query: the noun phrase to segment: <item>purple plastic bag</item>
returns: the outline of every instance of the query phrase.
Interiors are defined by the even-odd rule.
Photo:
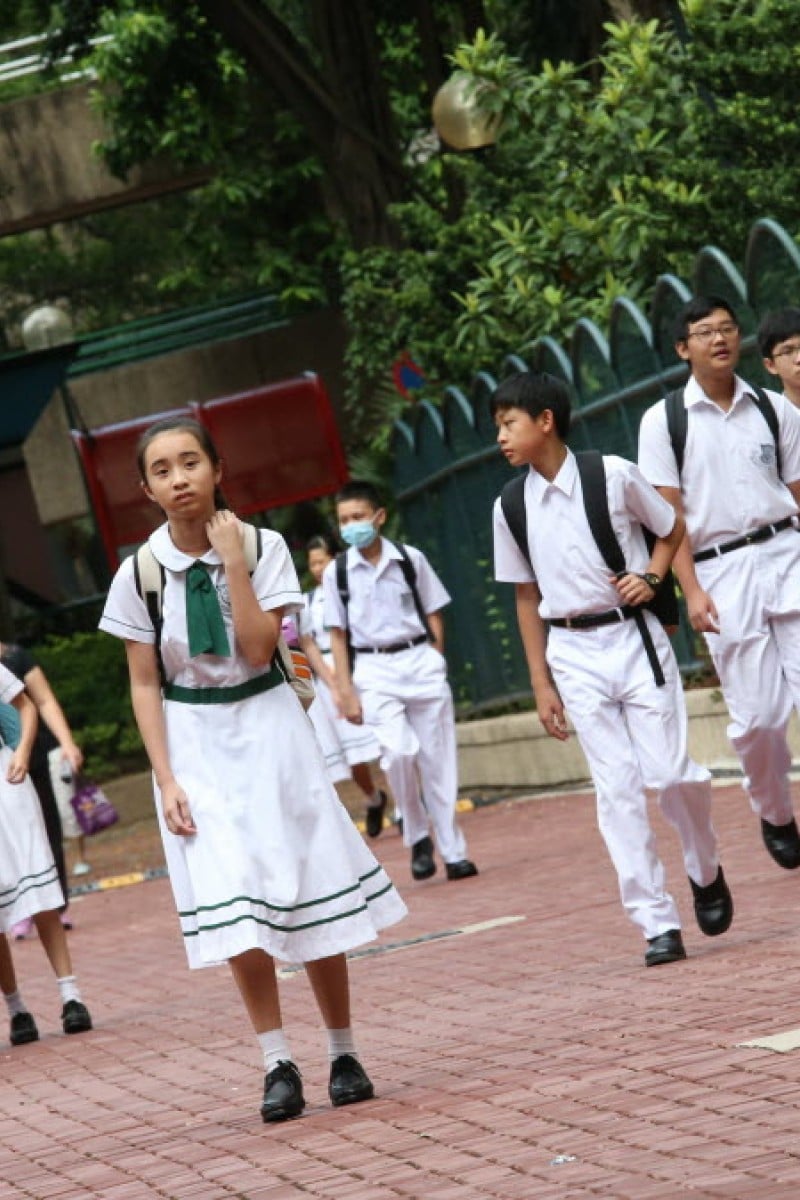
[[[75,812],[77,823],[84,835],[93,835],[114,824],[119,820],[119,815],[100,787],[86,780],[80,779],[70,802]]]

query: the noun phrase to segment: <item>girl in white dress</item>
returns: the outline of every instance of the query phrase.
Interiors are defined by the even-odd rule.
[[[351,1028],[346,951],[371,939],[406,914],[405,904],[358,834],[330,784],[312,728],[299,700],[272,662],[283,614],[301,608],[299,583],[285,543],[277,533],[262,531],[261,553],[251,578],[243,549],[241,523],[223,505],[218,486],[222,474],[219,456],[206,430],[198,422],[169,417],[152,426],[140,440],[138,463],[144,489],[168,519],[151,537],[148,544],[163,573],[163,617],[159,647],[153,621],[137,587],[135,555],[124,562],[113,580],[100,627],[125,641],[135,717],[153,769],[158,817],[190,968],[228,962],[262,1049],[266,1071],[261,1112],[265,1122],[298,1116],[305,1105],[300,1076],[283,1033],[274,958],[304,963],[328,1033],[331,1100],[335,1106],[371,1098],[374,1089],[358,1059]]]
[[[369,728],[349,723],[339,712],[329,633],[323,621],[323,596],[321,583],[323,572],[336,553],[334,542],[325,535],[316,535],[306,546],[308,568],[317,586],[304,596],[305,606],[299,617],[299,643],[308,658],[315,677],[316,698],[309,711],[323,754],[331,781],[335,783],[352,778],[364,794],[366,801],[366,832],[371,838],[381,834],[387,802],[387,794],[374,785],[369,764],[380,756],[380,746]]]
[[[28,774],[28,767],[37,727],[36,709],[25,693],[25,684],[0,663],[0,701],[12,704],[20,715],[20,738],[15,750],[4,744],[0,745],[0,984],[10,1019],[10,1039],[13,1046],[38,1040],[38,1029],[19,992],[7,934],[13,925],[27,918],[32,918],[50,964],[56,975],[62,1003],[61,1019],[64,1032],[70,1035],[92,1029],[90,1014],[81,999],[59,910],[65,902],[52,850],[47,837],[40,801]]]

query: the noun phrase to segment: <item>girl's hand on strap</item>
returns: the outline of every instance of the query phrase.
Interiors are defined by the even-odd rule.
[[[240,522],[236,516],[228,510],[218,510],[211,518],[206,526],[206,532],[212,548],[217,551],[224,563],[243,555],[243,536]]]
[[[162,810],[167,827],[171,833],[181,836],[190,836],[196,834],[197,830],[192,817],[188,798],[176,780],[172,780],[161,789],[161,798]]]

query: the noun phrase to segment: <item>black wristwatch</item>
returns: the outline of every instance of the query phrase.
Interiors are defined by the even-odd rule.
[[[661,585],[662,581],[660,576],[652,572],[644,572],[641,577],[651,588],[655,593]]]

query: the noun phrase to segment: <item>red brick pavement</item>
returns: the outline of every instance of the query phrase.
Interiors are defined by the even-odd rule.
[[[622,915],[588,794],[506,802],[468,814],[463,821],[481,876],[468,881],[410,883],[406,853],[390,831],[374,844],[408,900],[412,915],[382,938],[383,952],[355,957],[352,978],[360,1047],[380,1097],[373,1102],[333,1111],[327,1103],[325,1042],[304,975],[290,972],[281,984],[287,1030],[302,1070],[309,1106],[301,1120],[264,1127],[258,1115],[262,1077],[259,1055],[225,968],[188,973],[166,880],[148,882],[76,899],[71,944],[97,1029],[69,1039],[59,1033],[57,996],[38,944],[29,941],[15,948],[24,993],[40,1024],[42,1041],[22,1048],[0,1047],[0,1196],[5,1200],[151,1200],[570,1200],[584,1196],[613,1200],[796,1200],[800,1193],[800,1054],[739,1047],[741,1041],[800,1027],[800,960],[797,927],[800,876],[774,867],[757,840],[757,824],[737,786],[716,791],[716,819],[738,911],[729,935],[709,941],[696,930],[673,832],[656,822],[669,879],[684,914],[689,961],[645,971],[639,935]],[[507,918],[521,918],[456,936],[456,929]]]

